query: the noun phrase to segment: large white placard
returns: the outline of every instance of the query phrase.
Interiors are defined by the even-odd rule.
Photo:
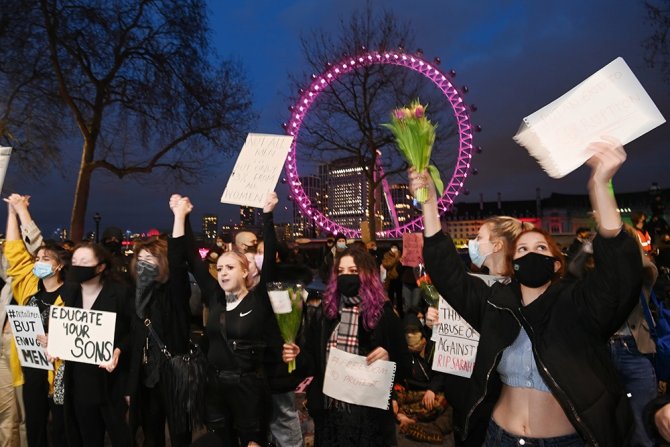
[[[388,409],[390,394],[392,389],[396,366],[394,362],[379,360],[369,365],[364,357],[333,348],[330,351],[325,374],[323,389],[323,393],[334,399],[353,404],[383,409]]]
[[[0,146],[0,192],[3,186],[6,173],[9,162],[12,149],[11,147],[4,147]]]
[[[50,313],[48,341],[48,351],[51,356],[67,360],[98,365],[111,361],[114,349],[114,338],[116,318],[116,314],[112,312],[89,310],[79,308],[60,306],[51,306]]]
[[[249,133],[245,143],[242,148],[221,198],[222,203],[263,208],[268,193],[274,191],[275,187],[293,140],[293,136]]]
[[[47,355],[45,349],[38,344],[36,336],[45,334],[39,310],[36,306],[22,306],[6,305],[7,312],[18,353],[20,363],[22,367],[26,367],[49,370],[53,370],[53,366],[47,359]]]
[[[624,60],[619,57],[553,102],[525,118],[514,140],[528,151],[551,177],[560,178],[581,166],[592,155],[586,149],[590,143],[599,140],[605,135],[615,137],[624,145],[666,122],[664,118]]]

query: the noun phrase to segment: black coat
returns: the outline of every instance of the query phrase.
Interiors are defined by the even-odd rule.
[[[499,393],[500,381],[496,368],[503,350],[515,340],[523,326],[532,341],[534,356],[540,373],[572,424],[588,445],[620,446],[630,433],[632,422],[630,408],[607,351],[607,340],[618,329],[637,302],[641,283],[642,268],[640,252],[635,241],[624,232],[613,238],[598,237],[593,241],[596,270],[581,281],[558,281],[527,307],[522,306],[519,283],[487,285],[479,279],[467,274],[450,238],[441,232],[425,240],[424,255],[427,270],[438,290],[462,317],[481,334],[473,373],[467,387],[446,391],[448,401],[460,410],[455,424],[464,437],[473,423],[471,418],[488,393]]]
[[[402,382],[409,374],[411,359],[407,346],[401,321],[394,312],[391,304],[388,300],[384,305],[382,316],[374,329],[370,331],[364,329],[363,318],[359,315],[359,355],[365,356],[378,347],[383,347],[389,354],[390,361],[396,362],[396,368],[395,383]],[[306,344],[303,348],[302,361],[306,362],[308,369],[314,377],[307,391],[308,412],[313,415],[323,410],[324,401],[323,384],[326,366],[326,346],[331,335],[340,319],[328,319],[322,311],[319,318],[311,323],[305,338]]]

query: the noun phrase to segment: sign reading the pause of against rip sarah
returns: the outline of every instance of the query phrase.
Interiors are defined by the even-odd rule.
[[[114,348],[114,338],[116,318],[116,314],[112,312],[99,311],[63,306],[51,306],[50,313],[48,341],[48,351],[51,356],[66,360],[97,365],[108,362],[112,359]]]

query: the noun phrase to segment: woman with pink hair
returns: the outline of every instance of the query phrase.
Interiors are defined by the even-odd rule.
[[[343,446],[384,446],[395,445],[395,427],[393,411],[346,403],[323,394],[323,382],[331,348],[366,357],[368,365],[378,360],[388,360],[396,362],[396,382],[406,376],[410,359],[401,322],[394,312],[390,302],[385,295],[375,260],[367,251],[357,248],[348,248],[336,258],[322,305],[322,315],[307,329],[306,342],[301,356],[315,377],[307,392],[308,409],[315,422],[315,445],[332,447]],[[296,345],[285,345],[284,361],[291,360],[299,350]]]

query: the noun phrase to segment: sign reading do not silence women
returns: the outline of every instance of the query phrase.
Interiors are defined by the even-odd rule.
[[[116,314],[112,312],[98,311],[62,306],[51,306],[50,313],[48,340],[48,351],[51,356],[66,360],[97,365],[111,361],[114,349],[114,338],[116,318]]]

